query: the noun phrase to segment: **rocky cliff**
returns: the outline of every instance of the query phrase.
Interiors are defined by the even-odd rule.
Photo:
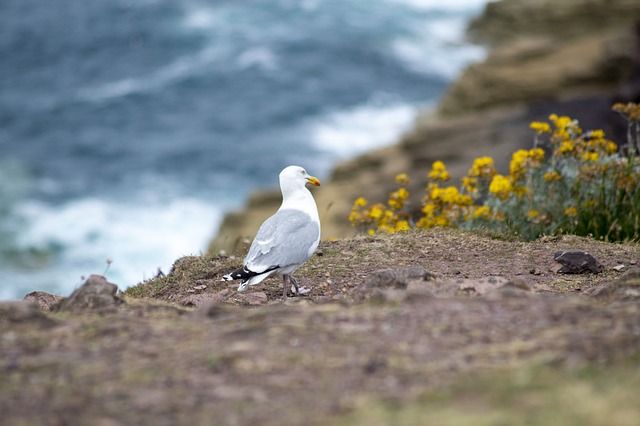
[[[404,171],[412,177],[412,204],[418,208],[426,174],[432,162],[439,159],[445,162],[454,178],[464,175],[475,157],[487,155],[494,158],[499,169],[505,168],[514,149],[530,146],[532,134],[527,125],[534,120],[543,120],[552,113],[572,116],[589,128],[601,128],[618,140],[624,140],[625,123],[609,110],[614,101],[637,100],[640,96],[640,2],[633,0],[504,0],[488,4],[483,13],[469,25],[469,36],[472,41],[488,44],[490,50],[485,61],[469,66],[443,97],[436,112],[418,114],[413,129],[401,137],[395,145],[363,155],[337,166],[328,180],[314,193],[320,212],[324,238],[349,236],[354,233],[347,219],[353,200],[359,196],[375,201],[384,201],[393,187],[393,176]],[[280,192],[276,189],[251,195],[244,210],[226,215],[210,251],[234,251],[240,249],[256,231],[262,221],[279,207]]]

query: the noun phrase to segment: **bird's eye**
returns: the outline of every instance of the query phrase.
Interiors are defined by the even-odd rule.
[[[300,170],[301,175],[302,174],[305,174],[306,173],[304,169]]]

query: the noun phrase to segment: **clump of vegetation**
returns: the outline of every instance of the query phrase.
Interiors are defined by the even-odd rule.
[[[640,239],[640,113],[640,104],[614,104],[613,110],[619,112],[628,122],[627,144],[620,148],[600,130],[583,131],[577,120],[552,114],[547,122],[533,122],[530,126],[535,133],[532,149],[514,151],[506,176],[497,172],[492,157],[478,157],[458,186],[445,184],[451,177],[442,161],[434,162],[428,176],[429,181],[422,202],[422,216],[414,220],[407,207],[409,177],[405,173],[395,177],[400,188],[390,194],[388,202],[370,205],[363,197],[356,200],[349,218],[353,225],[368,233],[402,231],[412,227],[429,228],[434,226],[482,229],[518,234],[528,239],[534,239],[543,234],[550,235],[568,233],[615,241]]]

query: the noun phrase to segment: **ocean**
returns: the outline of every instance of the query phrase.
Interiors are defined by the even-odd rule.
[[[300,165],[322,180],[336,162],[393,142],[411,126],[417,110],[431,107],[467,63],[484,57],[484,49],[464,43],[465,23],[480,11],[487,0],[438,1],[434,0],[71,0],[1,0],[0,5],[0,299],[21,299],[28,292],[40,290],[67,295],[91,273],[105,274],[122,289],[154,276],[160,268],[165,273],[179,256],[202,253],[214,235],[225,212],[241,207],[247,195],[258,188],[276,186],[279,170],[290,164]]]

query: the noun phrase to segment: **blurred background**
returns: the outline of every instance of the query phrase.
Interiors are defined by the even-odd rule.
[[[483,58],[484,49],[464,43],[466,22],[480,11],[487,0],[235,0],[231,1],[121,0],[83,1],[1,0],[0,5],[0,299],[22,298],[29,291],[40,290],[66,295],[91,273],[103,273],[111,258],[107,278],[123,288],[155,275],[160,267],[166,273],[177,257],[204,252],[225,212],[240,207],[252,189],[277,185],[277,174],[285,165],[300,164],[322,180],[336,162],[394,141],[411,126],[417,110],[432,107],[466,63]]]

